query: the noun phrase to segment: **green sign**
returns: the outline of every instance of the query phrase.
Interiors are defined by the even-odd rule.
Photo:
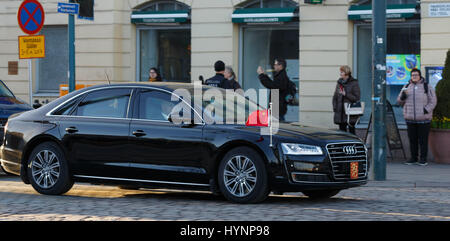
[[[134,11],[131,16],[131,22],[134,23],[182,23],[187,22],[189,16],[189,12],[187,11],[156,11],[146,12]]]
[[[305,0],[304,3],[311,4],[322,4],[322,0]]]
[[[412,4],[402,4],[398,5],[388,5],[386,11],[386,19],[394,19],[411,18],[417,13],[418,13],[416,9],[416,5]],[[353,4],[348,11],[348,20],[367,20],[372,19],[372,12],[371,5],[362,5],[358,6]]]
[[[232,23],[265,23],[284,22],[288,22],[293,21],[295,16],[295,12],[296,8],[262,8],[258,9],[238,9],[233,12],[232,17]]]

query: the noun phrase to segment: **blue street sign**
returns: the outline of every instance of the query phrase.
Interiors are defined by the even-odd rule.
[[[77,3],[58,3],[58,13],[74,14],[78,14],[79,12],[79,4]]]

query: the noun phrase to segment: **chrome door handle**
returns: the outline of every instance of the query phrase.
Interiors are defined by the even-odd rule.
[[[146,134],[144,131],[140,130],[136,130],[132,132],[133,135],[137,137],[145,136]]]
[[[78,129],[75,127],[69,127],[64,130],[68,133],[74,133],[78,132]]]

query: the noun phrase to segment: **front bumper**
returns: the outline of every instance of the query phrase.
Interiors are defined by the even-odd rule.
[[[329,144],[324,147],[324,151],[325,155],[317,156],[296,156],[280,154],[287,175],[287,179],[282,180],[280,179],[276,180],[273,189],[281,191],[298,191],[307,190],[330,189],[344,189],[363,185],[367,183],[368,178],[369,164],[367,158],[367,150],[362,143],[352,142],[348,143],[337,143]],[[354,152],[348,154],[344,153],[343,148],[349,146],[354,147]]]

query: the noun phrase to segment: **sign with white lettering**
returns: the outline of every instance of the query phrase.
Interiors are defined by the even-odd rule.
[[[430,4],[429,7],[429,17],[450,17],[450,3],[438,3],[434,4]]]
[[[58,10],[57,8],[58,13],[74,14],[75,15],[79,13],[79,4],[77,3],[63,3],[59,2],[58,5]]]

